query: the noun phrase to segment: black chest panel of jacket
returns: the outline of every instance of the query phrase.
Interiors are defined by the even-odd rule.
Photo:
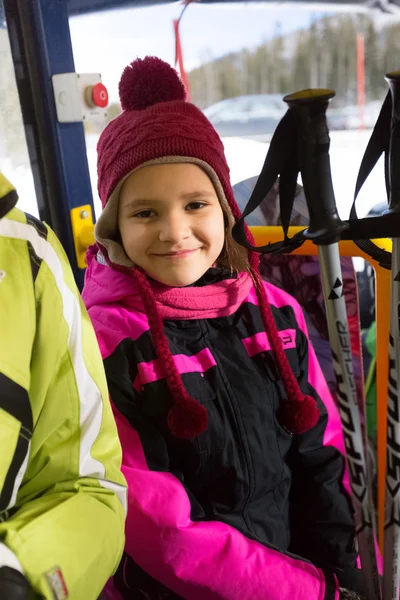
[[[171,396],[165,379],[161,376],[146,382],[141,381],[140,364],[158,360],[150,332],[146,331],[136,340],[125,338],[105,361],[106,371],[111,397],[116,407],[130,422],[140,437],[148,467],[158,471],[169,471],[177,477],[185,487],[191,503],[191,517],[193,521],[214,520],[223,522],[265,545],[276,548],[283,552],[299,554],[315,562],[312,549],[308,550],[303,534],[293,537],[293,524],[291,496],[296,467],[296,439],[278,423],[277,415],[280,404],[286,400],[286,394],[271,352],[268,348],[255,353],[248,350],[244,341],[265,332],[257,305],[245,302],[233,316],[202,320],[164,321],[164,328],[172,354],[186,365],[186,357],[207,356],[206,365],[203,370],[190,372],[190,367],[181,367],[181,378],[189,394],[208,409],[209,423],[206,432],[191,440],[182,440],[172,437],[167,426],[167,416],[171,403]],[[290,342],[286,355],[303,391],[314,396],[320,409],[322,426],[315,428],[313,445],[325,453],[333,481],[344,469],[344,457],[333,447],[322,448],[327,415],[326,408],[308,382],[308,343],[305,335],[299,328],[291,305],[272,309],[278,330],[285,332]],[[164,596],[166,588],[154,581],[155,588],[149,587],[146,595],[136,597],[153,599],[178,598],[173,594]],[[352,529],[351,511],[348,497],[337,509],[339,513],[348,512],[347,525]],[[125,556],[125,569],[131,559]],[[309,509],[314,510],[311,498]],[[315,510],[324,512],[319,505]],[[135,566],[131,564],[133,577]]]

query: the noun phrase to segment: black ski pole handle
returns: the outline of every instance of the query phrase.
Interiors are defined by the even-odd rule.
[[[304,236],[319,245],[331,244],[340,240],[341,234],[349,225],[341,220],[337,211],[332,181],[329,154],[330,140],[326,117],[326,112],[330,101],[335,95],[335,91],[328,89],[307,89],[285,96],[284,100],[296,116],[299,138],[299,145],[298,150],[300,155],[302,180],[310,217],[309,226]]]
[[[389,204],[388,213],[400,213],[400,71],[396,71],[387,74],[385,78],[389,86],[392,100],[392,109],[390,133],[390,142],[388,155],[387,170],[386,177],[387,175],[389,186]]]

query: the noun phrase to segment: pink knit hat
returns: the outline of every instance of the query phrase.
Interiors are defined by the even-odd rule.
[[[205,408],[189,396],[175,366],[150,284],[145,274],[132,263],[121,246],[117,224],[119,194],[124,181],[135,170],[146,165],[176,162],[190,162],[201,166],[212,180],[223,208],[231,223],[241,216],[234,198],[222,142],[214,128],[202,112],[194,105],[186,101],[185,89],[176,71],[157,57],[147,57],[143,60],[138,59],[125,68],[119,84],[120,99],[123,112],[107,126],[101,135],[98,145],[98,189],[103,209],[95,228],[96,240],[102,248],[106,259],[113,268],[128,270],[135,277],[147,315],[154,344],[165,370],[165,376],[174,402],[168,416],[169,428],[176,437],[187,438],[195,437],[207,428],[207,412]],[[283,349],[258,269],[258,255],[249,252],[249,262],[256,289],[261,313],[270,344],[285,387],[287,398],[282,404],[280,421],[291,433],[302,433],[315,425],[319,417],[319,411],[313,398],[302,393]],[[248,240],[253,244],[252,236],[247,229]]]

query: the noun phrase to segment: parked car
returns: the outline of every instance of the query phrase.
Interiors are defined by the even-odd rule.
[[[347,121],[346,125],[346,129],[359,129],[363,127],[366,129],[373,129],[378,118],[382,105],[382,101],[373,101],[366,104],[363,111],[358,106],[354,105],[345,107],[341,110]]]
[[[284,94],[253,94],[255,95],[240,96],[223,100],[206,108],[203,112],[215,127],[221,137],[247,137],[266,141],[270,140],[279,122],[287,110],[287,105],[283,100]],[[328,125],[330,130],[344,130],[348,128],[348,119],[345,109],[329,107],[327,114]]]
[[[282,101],[283,95],[279,94],[258,94],[254,95],[240,96],[223,100],[205,109],[204,113],[214,126],[221,137],[247,137],[258,138],[263,137],[270,139],[276,128],[279,122],[287,110],[287,105]]]

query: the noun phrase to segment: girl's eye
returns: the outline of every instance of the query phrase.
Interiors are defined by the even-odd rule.
[[[202,209],[205,205],[206,207],[206,203],[198,201],[199,202],[193,202],[186,206],[186,210],[197,210]]]
[[[133,217],[138,218],[144,219],[152,217],[155,214],[153,210],[149,209],[145,210],[143,210],[133,215]]]

